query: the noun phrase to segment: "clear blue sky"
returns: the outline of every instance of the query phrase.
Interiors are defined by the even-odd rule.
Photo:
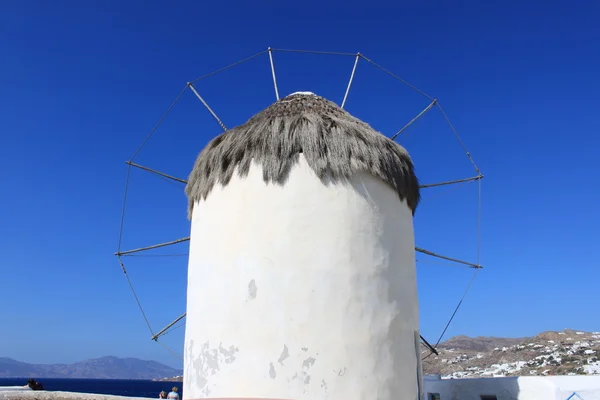
[[[31,362],[69,362],[108,354],[154,359],[178,366],[178,360],[152,342],[115,257],[126,167],[124,163],[188,81],[269,47],[361,52],[440,100],[486,178],[483,183],[482,270],[447,334],[522,336],[552,329],[598,330],[598,260],[591,251],[600,239],[598,202],[599,102],[600,6],[591,2],[387,2],[189,2],[113,1],[79,2],[13,1],[0,4],[0,253],[1,306],[0,311],[0,355]],[[140,171],[134,171],[123,246],[129,248],[187,236],[186,201],[182,189]],[[474,260],[476,251],[476,184],[447,192],[428,190],[416,217],[417,244],[432,250]],[[191,93],[187,93],[136,161],[185,178],[197,153],[220,129]],[[346,109],[389,136],[427,105],[427,101],[368,64],[360,62]],[[274,100],[267,57],[261,57],[198,84],[198,89],[228,126],[237,125]],[[185,310],[185,257],[128,258],[128,267],[155,331]],[[472,168],[435,109],[400,141],[413,155],[421,181],[428,182],[472,176]],[[472,270],[419,257],[418,271],[423,335],[435,341],[472,276]],[[276,53],[275,60],[282,94],[308,89],[341,102],[353,59]],[[181,352],[183,328],[165,337],[165,342]],[[186,245],[168,251],[186,253]]]

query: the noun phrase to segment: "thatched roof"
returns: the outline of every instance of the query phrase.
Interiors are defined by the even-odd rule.
[[[262,166],[264,181],[268,183],[284,184],[291,168],[298,160],[300,152],[318,177],[334,179],[348,178],[357,172],[365,171],[390,185],[414,212],[420,200],[419,186],[411,159],[404,148],[373,129],[367,124],[352,116],[334,103],[316,95],[307,93],[296,93],[282,99],[250,118],[247,122],[216,137],[201,151],[189,176],[186,191],[188,197],[190,218],[194,202],[207,197],[215,184],[227,185],[237,167],[240,176],[247,176],[252,161]]]

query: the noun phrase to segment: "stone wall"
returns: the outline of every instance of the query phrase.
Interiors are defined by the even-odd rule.
[[[120,396],[71,392],[51,391],[37,391],[25,390],[23,391],[14,391],[0,392],[0,400],[126,400],[147,399],[145,398]]]

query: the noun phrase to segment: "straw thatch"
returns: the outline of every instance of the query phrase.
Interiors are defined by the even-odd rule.
[[[298,160],[298,155],[302,153],[315,174],[322,179],[343,179],[362,171],[379,178],[392,187],[414,212],[420,200],[419,186],[412,162],[405,149],[373,129],[367,124],[352,116],[332,102],[313,94],[297,93],[284,98],[250,118],[247,122],[216,137],[202,150],[189,177],[186,192],[188,197],[190,218],[195,201],[206,198],[215,184],[227,185],[236,168],[241,177],[246,176],[253,161],[262,167],[265,183],[284,184],[291,168]]]

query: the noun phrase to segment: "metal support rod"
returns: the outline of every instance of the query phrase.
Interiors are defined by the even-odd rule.
[[[355,73],[360,57],[360,53],[357,53],[356,59],[354,64],[349,82],[341,105],[342,110],[344,108],[347,98],[350,89],[354,78]]]
[[[186,316],[186,313],[183,313],[183,314],[169,324],[164,328],[154,335],[151,339],[152,340],[156,341],[158,338],[170,328]]]
[[[140,248],[115,253],[116,256],[121,256],[130,254],[143,251],[159,248],[184,242],[189,241],[191,237],[187,237],[183,238],[168,242],[158,244]]]
[[[139,309],[146,323],[151,334],[154,334],[150,323],[138,297],[124,264],[121,258],[118,259],[118,260],[121,266],[123,272],[129,285],[133,295],[135,299]]]
[[[199,94],[193,85],[193,84],[188,82],[188,85],[193,92],[202,103],[204,105],[224,131],[227,131],[227,129],[223,122],[222,122],[206,102]]]
[[[244,59],[236,62],[227,66],[214,71],[207,74],[191,81],[192,84],[210,77],[224,71],[241,64],[253,59],[267,52],[269,50],[264,50]]]
[[[399,131],[390,138],[391,140],[395,140],[398,136],[410,126],[422,116],[437,104],[437,99],[434,99],[428,106],[415,117]]]
[[[356,53],[335,52],[323,51],[304,50],[298,49],[287,49],[273,48],[272,51],[277,52],[301,53],[312,54],[330,55],[347,56],[356,56]]]
[[[148,141],[153,135],[174,107],[178,102],[185,92],[189,86],[186,85],[173,102],[157,123],[137,149],[130,159],[132,161],[137,156]]]
[[[467,149],[464,143],[448,117],[439,103],[437,103],[437,106],[448,125],[452,131],[463,150],[475,169],[478,174],[481,175],[479,168],[473,159],[470,153]]]
[[[440,182],[437,183],[427,184],[420,185],[419,188],[426,188],[435,187],[454,184],[468,182],[475,181],[483,179],[484,175],[477,175],[477,176],[466,178],[456,180]]]
[[[126,164],[144,170],[161,176],[181,183],[187,184],[186,180],[174,177],[153,169],[134,163],[130,161],[126,161]]]
[[[361,54],[361,57],[371,64],[378,68],[395,79],[424,96],[428,98],[433,101],[435,99],[434,98],[428,95],[413,85],[384,68]]]
[[[271,69],[274,87],[277,101],[281,100],[280,99],[278,91],[278,89],[274,65],[272,53],[272,50],[269,46],[268,50],[270,62]]]
[[[436,349],[421,335],[420,336],[420,337],[423,343],[430,351],[436,355],[438,355],[438,353]]]
[[[431,256],[449,261],[466,265],[472,268],[479,269],[484,268],[480,265],[476,264],[456,259],[445,256],[439,255],[430,251],[417,247],[414,248],[418,252]]]

